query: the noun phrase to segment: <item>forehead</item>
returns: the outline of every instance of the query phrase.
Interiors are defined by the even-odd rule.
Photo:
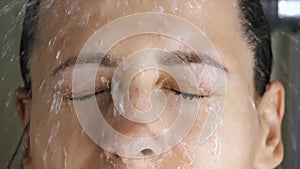
[[[173,0],[155,1],[133,0],[120,0],[116,1],[104,0],[93,0],[51,1],[45,0],[41,2],[40,13],[40,19],[37,31],[37,44],[31,66],[33,74],[36,72],[44,72],[49,74],[54,67],[56,67],[65,60],[77,56],[85,43],[92,34],[105,25],[120,17],[136,13],[151,12],[160,12],[174,15],[189,21],[203,31],[221,56],[221,60],[228,69],[241,69],[240,72],[248,72],[251,68],[251,60],[250,53],[240,31],[239,12],[238,6],[235,0],[226,1],[222,0],[202,0],[198,1],[192,0]],[[116,47],[116,49],[127,54],[138,49],[148,47],[159,47],[181,49],[186,48],[177,42],[168,43],[165,37],[154,38],[153,36],[146,36],[143,38],[130,39],[122,44],[125,47]],[[40,77],[35,79],[43,79],[42,75],[36,75]],[[243,68],[238,66],[243,64]]]

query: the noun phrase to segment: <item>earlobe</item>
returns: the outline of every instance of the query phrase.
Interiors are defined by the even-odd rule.
[[[282,121],[284,113],[285,96],[284,92],[284,88],[281,83],[276,81],[271,83],[267,86],[266,91],[263,96],[258,106],[260,126],[259,129],[260,136],[256,159],[256,168],[264,168],[268,169],[273,168],[280,164],[283,158],[283,145],[281,135],[281,129]]]

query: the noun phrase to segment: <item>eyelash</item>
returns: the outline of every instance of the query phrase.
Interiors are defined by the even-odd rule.
[[[105,89],[107,90],[102,90],[94,93],[81,96],[76,97],[72,97],[68,99],[71,101],[84,101],[89,99],[93,97],[99,95],[97,94],[105,93],[103,92],[107,91],[111,89]]]
[[[176,94],[176,95],[180,95],[185,99],[189,98],[190,100],[197,99],[202,99],[206,97],[207,97],[209,96],[201,95],[191,94],[177,91],[172,89],[167,89],[170,90]]]

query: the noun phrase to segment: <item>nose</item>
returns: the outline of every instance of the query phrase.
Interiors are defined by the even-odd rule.
[[[149,71],[141,73],[134,78],[131,83],[129,87],[129,97],[124,97],[123,105],[124,115],[120,111],[112,114],[120,114],[116,117],[112,117],[114,118],[110,124],[114,129],[125,137],[121,137],[117,138],[113,137],[105,140],[112,144],[114,148],[109,152],[116,155],[120,158],[129,157],[135,157],[142,158],[152,156],[159,153],[161,148],[159,142],[154,138],[161,133],[163,128],[162,123],[157,120],[149,123],[143,123],[135,121],[130,118],[134,113],[132,107],[139,110],[147,119],[149,111],[145,113],[151,104],[155,114],[155,107],[157,107],[156,103],[151,102],[149,96],[158,77],[155,71]],[[117,109],[113,110],[117,112]]]
[[[112,114],[120,114],[108,123],[121,135],[115,136],[109,136],[105,138],[107,145],[111,145],[107,151],[120,157],[139,157],[143,158],[157,154],[160,152],[161,146],[155,138],[160,134],[163,127],[161,122],[155,118],[160,116],[160,114],[155,114],[164,112],[163,106],[159,106],[160,111],[155,108],[164,103],[156,104],[153,100],[153,96],[150,100],[150,96],[155,88],[156,83],[159,77],[159,70],[146,70],[136,74],[133,78],[129,78],[130,74],[127,74],[128,71],[122,71],[122,75],[114,76],[122,79],[120,80],[112,81],[112,92],[115,109],[113,110],[118,112]],[[147,121],[148,119],[152,120]]]

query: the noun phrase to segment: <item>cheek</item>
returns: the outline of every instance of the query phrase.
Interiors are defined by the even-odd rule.
[[[225,168],[223,169],[240,168],[249,169],[253,168],[253,162],[255,154],[256,142],[258,135],[258,128],[257,113],[252,104],[252,102],[244,97],[240,97],[237,93],[231,98],[229,92],[226,100],[224,110],[221,115],[221,118],[214,133],[209,138],[204,144],[199,143],[199,132],[206,124],[198,120],[200,125],[193,129],[183,143],[184,147],[194,168]],[[244,92],[240,95],[246,95]]]
[[[228,167],[234,164],[239,168],[253,168],[253,161],[255,154],[256,141],[258,136],[258,123],[257,112],[253,106],[252,101],[249,95],[245,91],[239,92],[241,93],[232,92],[232,98],[229,90],[228,96],[226,102],[226,106],[222,118],[222,122],[218,129],[219,136],[222,138],[222,151],[224,159],[223,161],[223,165]],[[248,95],[249,97],[244,97]]]
[[[217,126],[214,124],[219,124],[217,118],[213,118],[212,114],[221,114],[216,103],[221,101],[214,99],[201,99],[198,111],[199,113],[195,122],[193,122],[193,126],[181,143],[171,150],[173,154],[172,159],[173,160],[172,164],[174,164],[176,160],[176,157],[180,157],[180,161],[182,164],[182,166],[190,166],[187,168],[221,168],[221,153],[222,155],[221,142],[222,138],[220,138],[218,133],[214,130]],[[215,101],[214,104],[212,102],[213,100]]]
[[[34,102],[32,109],[32,113],[30,131],[30,142],[32,157],[35,168],[76,168],[79,166],[90,166],[92,169],[92,165],[99,165],[99,163],[103,163],[105,162],[100,160],[99,156],[103,153],[101,149],[91,141],[82,129],[77,119],[76,115],[72,109],[70,105],[63,103],[60,110],[57,114],[50,111],[50,105],[45,103],[39,102]],[[84,164],[93,159],[94,163],[90,164]]]

